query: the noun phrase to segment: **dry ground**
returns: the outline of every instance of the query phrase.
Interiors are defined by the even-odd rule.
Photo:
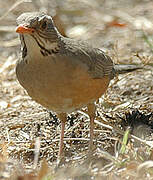
[[[152,42],[153,26],[153,1],[145,0],[118,0],[111,0],[107,1],[103,0],[65,0],[61,1],[37,0],[30,1],[0,0],[0,179],[60,179],[153,179],[152,131],[153,125],[153,58],[152,54],[153,50]],[[17,81],[15,74],[15,66],[18,56],[20,43],[17,34],[15,33],[16,19],[21,13],[29,11],[44,11],[52,15],[56,15],[55,20],[60,31],[67,36],[78,39],[88,40],[96,46],[102,49],[113,58],[114,62],[127,64],[128,63],[145,65],[144,68],[135,72],[120,76],[111,82],[109,89],[97,104],[97,114],[95,126],[95,150],[93,154],[93,159],[89,162],[86,157],[88,148],[89,130],[89,119],[87,115],[79,111],[69,115],[65,133],[65,149],[66,163],[59,168],[55,169],[60,130],[60,123],[55,114],[47,110],[33,101],[31,99]],[[133,134],[148,141],[136,141],[134,137],[127,143],[125,151],[123,146],[121,147],[124,131],[129,124]],[[130,118],[128,115],[129,111],[131,114]],[[104,125],[104,121],[107,126]]]

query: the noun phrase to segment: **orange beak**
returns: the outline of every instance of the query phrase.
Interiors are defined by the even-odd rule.
[[[33,28],[29,28],[22,25],[20,25],[16,28],[16,32],[21,34],[28,33],[26,34],[31,34],[35,32],[35,31]]]

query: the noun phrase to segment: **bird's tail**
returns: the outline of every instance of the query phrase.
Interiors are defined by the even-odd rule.
[[[124,64],[115,64],[114,66],[115,74],[122,74],[134,71],[138,69],[142,69],[142,66],[138,65]]]

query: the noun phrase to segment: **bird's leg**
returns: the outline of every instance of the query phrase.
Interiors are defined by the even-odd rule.
[[[90,104],[86,107],[88,107],[88,114],[90,118],[90,135],[89,150],[89,154],[91,154],[93,149],[93,144],[94,130],[94,126],[95,112],[95,104],[93,103],[91,104]]]
[[[59,148],[58,159],[61,159],[62,158],[63,150],[63,143],[64,135],[65,123],[67,119],[67,117],[66,113],[62,113],[58,114],[59,119],[60,117],[61,123],[61,132],[60,137]]]

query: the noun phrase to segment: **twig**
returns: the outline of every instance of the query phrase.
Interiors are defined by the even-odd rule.
[[[31,2],[31,0],[18,0],[18,1],[14,3],[4,15],[0,17],[0,21],[4,19],[9,13],[10,12],[14,9],[19,5],[24,2]]]
[[[39,137],[37,138],[36,139],[35,144],[35,148],[34,153],[35,151],[34,155],[35,153],[34,160],[33,169],[36,169],[38,162],[39,157],[40,147],[41,142]]]

